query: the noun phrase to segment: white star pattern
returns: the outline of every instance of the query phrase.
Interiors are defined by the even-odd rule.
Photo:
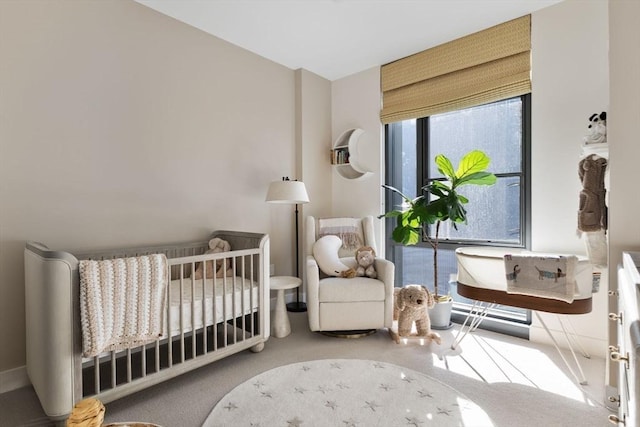
[[[363,407],[371,409],[374,413],[376,410],[376,408],[380,408],[381,406],[374,401],[368,402],[370,401],[365,401],[365,406]]]
[[[422,424],[425,424],[417,418],[415,417],[410,417],[412,418],[407,417],[406,419],[407,421],[407,425],[417,427]]]
[[[229,402],[224,408],[228,410],[229,411],[231,411],[237,409],[239,408],[233,402]]]
[[[320,426],[363,427],[371,425],[418,427],[464,425],[463,419],[473,419],[477,425],[488,426],[493,425],[490,418],[479,406],[460,395],[456,390],[431,378],[423,373],[384,362],[368,361],[353,359],[328,359],[303,362],[278,367],[258,375],[239,385],[217,404],[202,427],[212,427],[237,425],[241,418],[247,427],[271,426],[294,427]]]
[[[334,401],[328,401],[325,403],[325,407],[328,407],[334,410],[338,407],[337,403]]]
[[[449,416],[451,415],[451,410],[449,410],[445,408],[438,407],[437,409],[437,413],[439,414],[443,414]]]
[[[304,421],[300,420],[297,416],[290,420],[287,420],[288,427],[300,427]]]
[[[325,385],[319,385],[317,389],[317,391],[323,394],[325,394],[330,391],[331,391],[331,388]]]
[[[383,390],[388,392],[389,391],[394,389],[395,387],[389,384],[380,384],[379,388]]]
[[[418,395],[423,398],[426,397],[433,398],[433,394],[430,391],[423,389],[418,391]]]

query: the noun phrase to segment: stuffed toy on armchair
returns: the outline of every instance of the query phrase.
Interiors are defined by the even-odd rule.
[[[355,257],[358,265],[356,269],[356,276],[362,277],[365,276],[373,279],[377,278],[377,273],[374,266],[375,258],[375,252],[372,247],[368,246],[360,248],[356,250]]]

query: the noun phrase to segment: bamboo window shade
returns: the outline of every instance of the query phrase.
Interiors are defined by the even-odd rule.
[[[521,17],[435,47],[382,66],[381,71],[381,85],[383,100],[381,119],[384,124],[462,109],[525,94],[531,92],[531,58],[530,15]]]

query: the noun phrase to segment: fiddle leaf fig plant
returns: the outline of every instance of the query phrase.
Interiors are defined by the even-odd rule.
[[[459,188],[465,185],[494,185],[497,179],[494,174],[486,171],[491,160],[483,151],[476,150],[466,153],[455,170],[449,159],[441,153],[435,157],[435,163],[440,173],[445,176],[446,180],[435,180],[422,188],[422,194],[413,199],[405,195],[399,190],[391,186],[383,185],[385,189],[399,194],[403,199],[402,207],[388,212],[380,217],[397,218],[397,223],[392,233],[393,241],[406,245],[414,245],[424,240],[428,242],[433,250],[433,280],[436,301],[445,301],[450,299],[450,295],[440,295],[438,284],[438,261],[437,257],[440,227],[444,222],[450,221],[456,230],[459,223],[467,223],[467,213],[465,206],[469,201],[466,197],[459,193]],[[427,231],[427,225],[435,225],[435,231],[432,238]]]

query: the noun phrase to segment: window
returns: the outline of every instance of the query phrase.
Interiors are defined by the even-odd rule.
[[[455,249],[463,245],[484,245],[518,247],[529,247],[529,185],[530,95],[524,95],[492,103],[418,119],[407,120],[388,124],[386,128],[387,150],[387,183],[414,197],[421,193],[421,188],[432,180],[442,179],[433,159],[439,153],[446,155],[455,166],[463,155],[474,149],[481,149],[492,159],[488,170],[496,175],[497,183],[493,186],[468,186],[460,190],[470,201],[467,207],[468,223],[459,225],[457,231],[448,223],[440,229],[439,266],[439,283],[447,284],[452,274],[456,273]],[[387,242],[388,256],[396,264],[396,284],[425,283],[424,278],[432,276],[431,249],[427,242],[408,247],[396,243],[389,237]],[[524,323],[531,322],[528,311],[510,307],[503,307],[493,313],[494,317]],[[468,309],[469,301],[457,295],[453,281],[451,292],[455,302],[454,309],[460,312]],[[397,206],[401,201],[400,197],[387,191],[387,207]],[[387,237],[391,235],[396,220],[387,219]]]

